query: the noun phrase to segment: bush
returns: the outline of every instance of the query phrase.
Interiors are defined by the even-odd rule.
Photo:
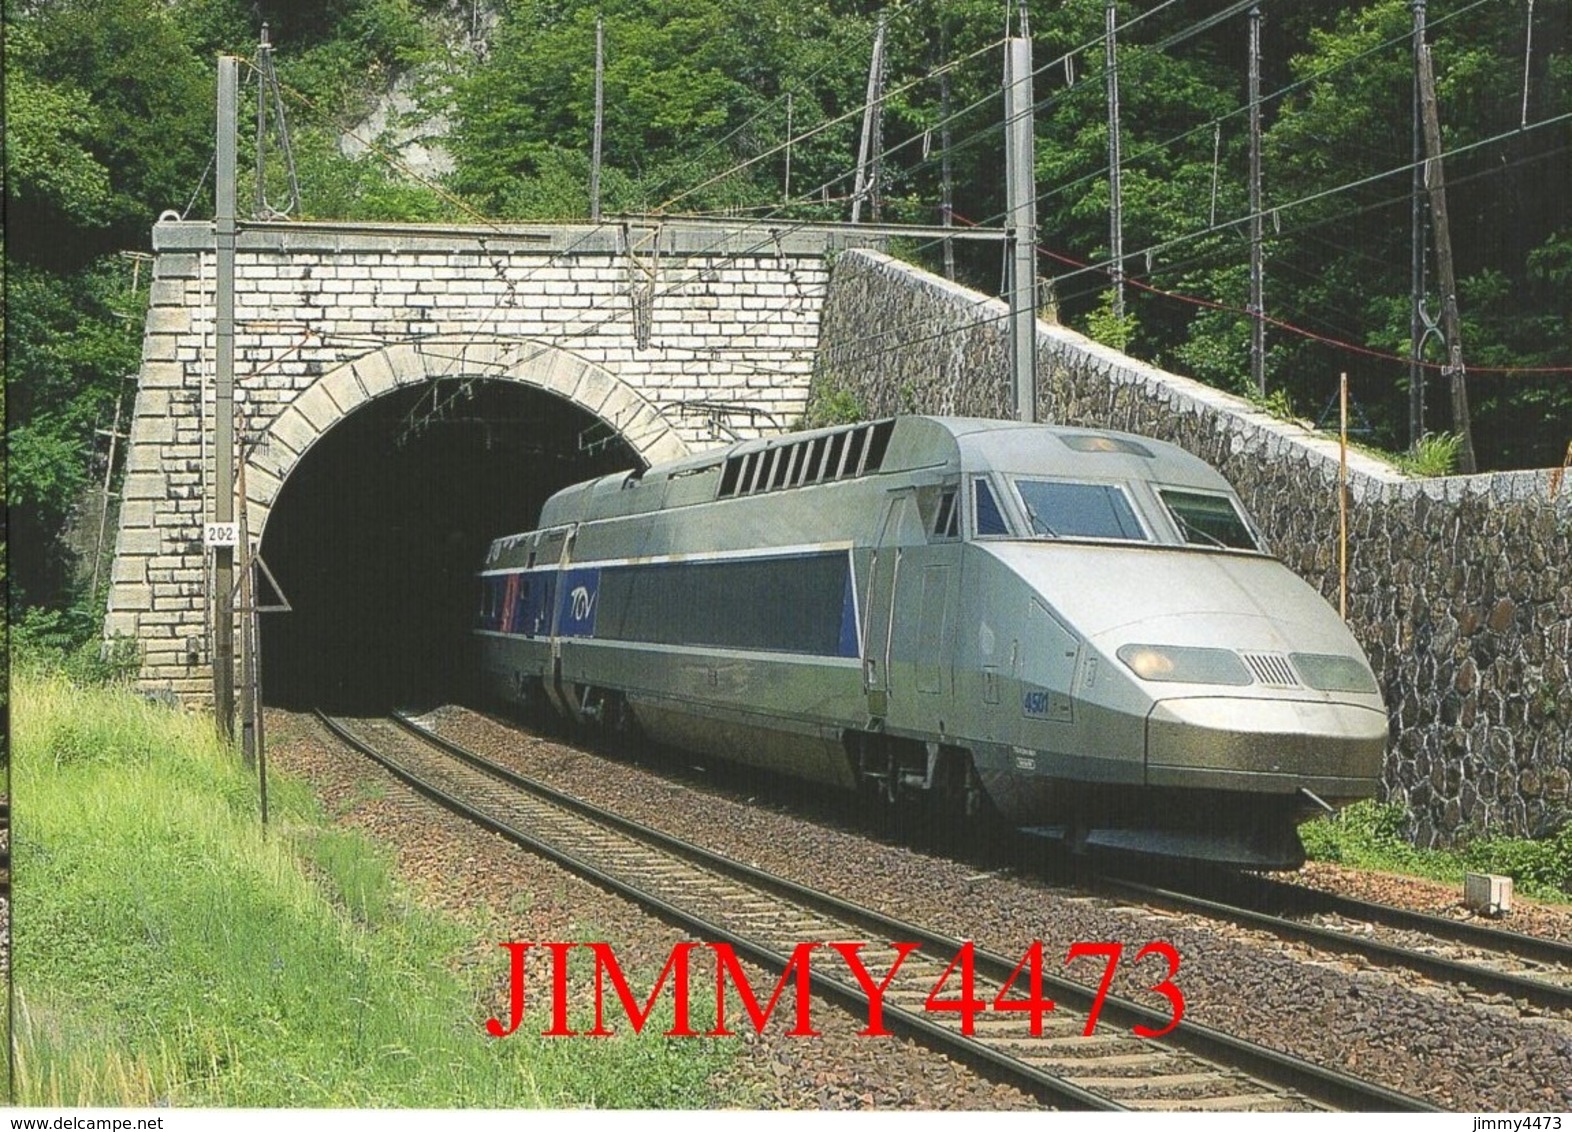
[[[102,613],[74,606],[67,609],[27,608],[13,623],[11,629],[11,659],[15,666],[28,670],[60,673],[78,685],[105,685],[128,682],[137,672],[139,659],[134,641],[122,637],[104,641],[99,635]]]
[[[1299,827],[1302,840],[1309,858],[1368,869],[1403,872],[1451,882],[1460,882],[1465,871],[1488,872],[1512,877],[1517,888],[1527,895],[1558,901],[1572,900],[1572,822],[1562,826],[1552,837],[1539,840],[1498,838],[1474,842],[1455,851],[1417,850],[1406,838],[1407,814],[1401,805],[1365,800],[1344,808],[1335,818],[1318,818]]]
[[[1367,799],[1346,807],[1334,818],[1321,818],[1301,826],[1300,833],[1308,855],[1313,859],[1350,864],[1370,864],[1384,860],[1399,861],[1416,853],[1404,836],[1407,815],[1401,806]]]
[[[1494,839],[1475,842],[1462,851],[1462,859],[1470,870],[1511,876],[1516,886],[1528,893],[1555,896],[1572,892],[1572,822],[1565,824],[1551,837],[1539,840]]]
[[[1430,478],[1450,475],[1455,471],[1462,444],[1462,435],[1446,432],[1436,432],[1423,437],[1409,453],[1399,456],[1396,460],[1399,467],[1413,477]]]

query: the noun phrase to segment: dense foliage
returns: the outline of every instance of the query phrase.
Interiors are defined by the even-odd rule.
[[[137,362],[140,304],[123,251],[145,249],[152,220],[165,208],[209,216],[215,53],[254,54],[259,17],[269,22],[299,161],[303,216],[356,219],[572,219],[587,216],[596,16],[606,29],[603,211],[736,214],[800,221],[848,218],[876,5],[765,0],[503,0],[457,6],[441,0],[56,0],[11,5],[6,13],[11,517],[23,549],[12,559],[16,600],[64,604],[73,599],[70,558],[54,540],[93,473],[94,440]],[[1127,316],[1110,312],[1104,0],[1067,0],[1033,15],[1042,263],[1064,320],[1176,370],[1240,391],[1248,379],[1246,8],[1200,0],[1118,5]],[[1268,382],[1276,406],[1316,417],[1345,369],[1375,445],[1406,449],[1408,315],[1412,68],[1409,0],[1266,1],[1263,40],[1266,296],[1269,327]],[[1512,0],[1433,0],[1429,7],[1478,454],[1484,468],[1555,464],[1572,436],[1572,118],[1571,13],[1564,3],[1533,8]],[[964,222],[997,223],[1003,205],[1000,52],[1006,5],[971,0],[913,0],[888,6],[880,219],[938,224],[946,126],[955,211]],[[445,121],[453,168],[440,187],[368,156],[346,157],[340,139],[393,84],[415,101],[414,120]],[[959,274],[982,291],[998,290],[998,249],[974,242],[958,248]],[[1445,386],[1433,369],[1427,383],[1430,430],[1452,429]],[[938,243],[912,240],[902,252],[940,268]],[[242,124],[242,202],[248,200],[250,130]],[[1425,309],[1440,311],[1431,267]]]

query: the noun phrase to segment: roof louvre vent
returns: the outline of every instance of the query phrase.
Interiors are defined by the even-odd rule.
[[[777,446],[767,446],[726,458],[717,493],[718,500],[809,486],[830,481],[867,475],[880,471],[895,426],[893,420],[882,420]]]

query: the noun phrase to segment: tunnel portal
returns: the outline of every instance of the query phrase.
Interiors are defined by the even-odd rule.
[[[474,617],[475,577],[491,539],[534,527],[544,500],[560,488],[597,475],[645,466],[635,450],[602,421],[568,401],[534,387],[500,380],[449,380],[401,389],[370,402],[340,421],[306,453],[284,483],[267,523],[259,553],[293,611],[260,614],[262,692],[265,703],[299,709],[316,706],[338,711],[374,711],[467,698],[470,667],[469,632]]]

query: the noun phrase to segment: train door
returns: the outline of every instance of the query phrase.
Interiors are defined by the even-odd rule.
[[[961,555],[958,484],[952,482],[919,490],[918,504],[926,535],[926,545],[911,548],[904,563],[913,582],[920,576],[915,642],[909,642],[916,691],[928,697],[922,709],[925,716],[938,713],[933,720],[924,719],[924,726],[936,727],[946,714],[945,707],[953,692],[953,632],[956,621]],[[899,636],[896,652],[901,653]]]
[[[575,697],[564,687],[563,670],[561,599],[561,580],[571,560],[579,524],[575,523],[547,534],[543,540],[539,561],[547,561],[552,551],[556,551],[557,568],[552,577],[551,606],[547,613],[549,632],[551,669],[546,685],[547,694],[556,709],[566,715],[576,718],[577,704]]]
[[[890,694],[889,668],[894,619],[894,605],[899,585],[904,544],[909,541],[908,527],[918,523],[914,493],[909,489],[902,489],[888,500],[878,542],[871,558],[865,601],[864,635],[862,645],[864,683],[869,716],[882,719],[887,713]]]

